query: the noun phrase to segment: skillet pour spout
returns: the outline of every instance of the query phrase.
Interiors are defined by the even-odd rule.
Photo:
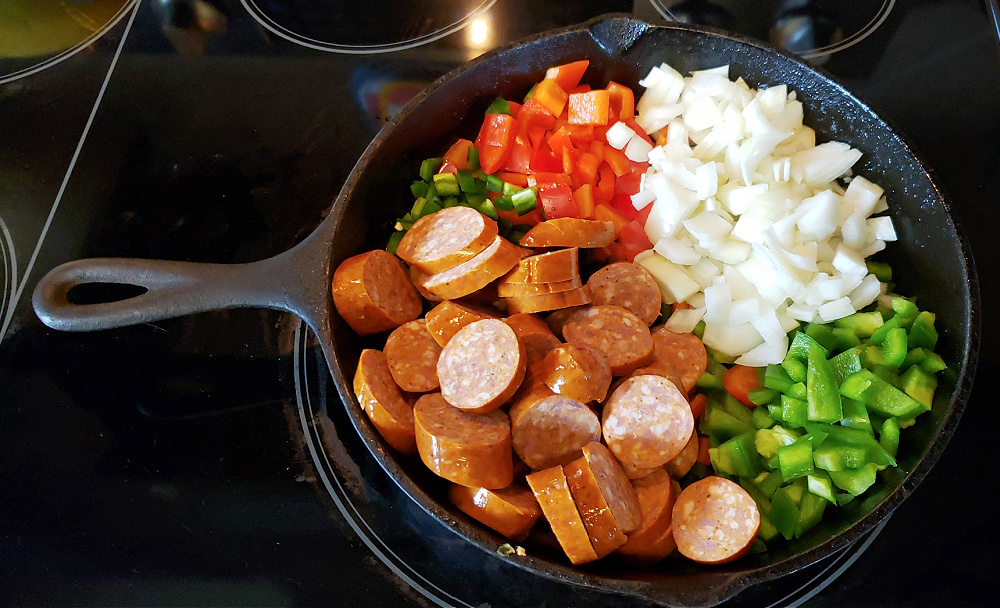
[[[899,239],[884,252],[884,260],[908,273],[897,281],[900,291],[917,297],[923,308],[936,312],[940,352],[949,367],[930,412],[912,428],[900,450],[899,467],[883,470],[878,488],[841,509],[829,511],[823,522],[802,537],[720,567],[703,567],[675,557],[645,568],[613,560],[577,568],[543,545],[526,544],[528,555],[502,558],[533,574],[564,585],[597,590],[639,603],[696,606],[721,604],[754,584],[785,576],[841,550],[877,526],[916,488],[948,443],[971,391],[980,334],[979,291],[971,251],[944,195],[911,147],[864,103],[826,75],[798,59],[753,40],[715,30],[681,24],[655,26],[624,15],[609,15],[580,25],[551,32],[488,53],[452,71],[415,97],[376,137],[359,160],[323,223],[299,246],[270,260],[232,267],[146,261],[81,261],[53,269],[36,287],[33,303],[41,321],[55,329],[81,331],[109,328],[220,308],[267,307],[298,314],[318,335],[339,396],[355,429],[380,465],[409,498],[456,535],[491,556],[503,541],[449,506],[446,483],[430,475],[418,460],[397,455],[377,434],[354,399],[351,383],[360,351],[372,341],[355,335],[336,315],[329,289],[333,270],[341,261],[363,251],[383,247],[395,220],[409,209],[408,188],[422,159],[439,155],[458,136],[474,140],[486,108],[497,96],[518,99],[554,65],[582,59],[591,60],[584,82],[602,88],[610,79],[641,92],[638,82],[653,67],[666,62],[682,73],[729,64],[731,78],[741,77],[752,87],[787,84],[804,106],[805,122],[816,131],[818,141],[837,139],[863,152],[855,171],[885,188]],[[86,281],[126,283],[147,288],[146,294],[114,303],[75,306],[66,298],[70,288]]]

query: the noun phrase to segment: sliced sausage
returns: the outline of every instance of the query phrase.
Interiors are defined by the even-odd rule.
[[[641,524],[641,513],[633,486],[625,475],[619,462],[603,443],[593,442],[583,447],[583,458],[588,464],[607,503],[609,508],[622,532],[628,534],[638,529]]]
[[[483,414],[471,414],[455,408],[446,402],[438,392],[420,396],[413,408],[417,451],[424,464],[439,476],[460,485],[493,489],[505,488],[513,482],[513,463],[510,438],[510,428],[508,416],[499,410]]]
[[[756,503],[748,493],[736,483],[722,477],[710,476],[689,485],[682,491],[672,510],[673,535],[680,553],[690,559],[703,564],[721,564],[740,558],[749,551],[757,535],[760,523],[760,516]]]
[[[685,392],[690,393],[694,388],[699,377],[707,368],[707,352],[703,343],[698,337],[690,333],[676,333],[668,330],[663,326],[658,326],[651,331],[654,344],[655,358],[673,368],[680,378]]]
[[[511,314],[524,313],[536,313],[583,305],[591,302],[590,294],[586,287],[582,287],[562,292],[532,296],[511,297],[504,299],[508,310]]]
[[[569,398],[544,391],[534,391],[515,402],[509,413],[511,425],[511,438],[515,453],[531,468],[537,470],[568,462],[581,454],[581,448],[591,442],[601,440],[601,427],[599,418],[587,405]]]
[[[614,239],[614,226],[612,222],[608,222],[571,218],[559,218],[541,222],[532,227],[520,240],[521,246],[534,248],[553,247],[597,248],[608,246]]]
[[[358,334],[369,335],[392,329],[419,317],[422,309],[422,301],[399,260],[385,250],[373,250],[347,259],[335,270],[332,283],[332,295],[336,309],[345,322]]]
[[[415,437],[413,409],[393,380],[391,372],[385,356],[380,350],[366,349],[362,351],[353,381],[354,392],[361,406],[383,438],[394,448],[402,453],[410,455],[416,454],[417,450]]]
[[[492,309],[472,303],[466,303],[455,301],[445,300],[430,310],[426,316],[427,330],[438,344],[444,347],[457,332],[472,322],[488,319],[495,319],[500,317],[500,313]]]
[[[561,344],[560,340],[556,337],[549,327],[537,315],[526,313],[510,315],[504,320],[514,331],[525,347],[528,366],[542,359],[552,349]]]
[[[679,454],[665,464],[665,469],[673,478],[680,479],[684,477],[691,469],[698,460],[699,444],[697,431],[693,430],[689,440]]]
[[[573,565],[578,565],[597,560],[598,556],[592,545],[587,531],[571,494],[562,466],[557,465],[526,476],[526,481],[534,494],[544,515],[561,546]]]
[[[442,299],[451,300],[469,295],[481,289],[514,267],[526,251],[498,236],[486,249],[464,263],[439,273],[427,276],[422,282],[422,288]]]
[[[621,462],[635,468],[652,468],[661,466],[677,456],[688,442],[694,428],[694,420],[685,397],[675,385],[664,377],[649,375],[643,375],[626,379],[609,397],[602,412],[602,425],[603,435],[610,449]]]
[[[431,302],[440,302],[442,299],[428,291],[423,286],[423,284],[429,276],[428,274],[421,271],[415,267],[411,266],[409,268],[409,277],[411,282],[421,297]]]
[[[573,280],[547,283],[518,283],[498,282],[497,287],[497,294],[501,297],[529,297],[560,293],[581,288],[584,283],[578,278]]]
[[[658,469],[663,469],[661,468],[636,468],[620,462],[623,470],[628,478],[631,480],[635,480],[643,478],[649,475]]]
[[[436,368],[441,351],[441,347],[430,334],[427,329],[425,320],[416,320],[402,325],[391,333],[387,339],[383,351],[388,362],[392,376],[398,386],[406,392],[425,393],[437,389],[439,385]]]
[[[638,264],[627,262],[616,262],[603,267],[591,275],[586,285],[590,288],[594,304],[601,305],[618,305],[631,311],[648,326],[654,323],[660,314],[662,301],[661,293],[656,282],[646,269]]]
[[[455,407],[471,413],[483,413],[497,408],[512,397],[521,384],[525,374],[526,364],[525,348],[512,329],[501,320],[487,319],[474,322],[459,330],[445,346],[438,360],[437,371],[443,398]]]
[[[582,456],[563,467],[574,500],[589,535],[592,546],[599,557],[604,557],[626,543],[627,539],[610,508],[595,474],[586,458]]]
[[[648,374],[653,375],[662,376],[666,378],[679,388],[683,388],[681,377],[675,368],[661,360],[655,360],[648,365],[637,369],[630,374],[630,376],[636,376]]]
[[[464,263],[471,259],[488,247],[498,236],[498,224],[470,207],[456,206],[450,208],[446,208],[417,220],[405,234],[398,245],[396,252],[398,256],[409,264],[428,274],[440,273]]]
[[[586,345],[604,356],[610,366],[613,376],[622,376],[652,361],[653,351],[653,342],[648,328],[644,322],[628,310],[616,305],[599,305],[578,312],[571,316],[563,328],[563,335],[567,343]]]
[[[556,310],[546,316],[544,320],[545,322],[557,337],[562,337],[565,324],[569,321],[576,312],[590,308],[590,305],[581,305],[583,306],[569,307],[564,309]]]
[[[524,258],[507,274],[503,277],[502,282],[507,283],[551,283],[579,279],[579,250],[575,248],[570,248],[529,256]]]
[[[617,552],[637,562],[648,563],[658,562],[673,552],[677,548],[673,538],[671,523],[672,519],[672,509],[680,492],[680,485],[661,468],[657,468],[645,477],[632,481],[638,498],[642,519],[640,528],[628,536],[628,541]]]
[[[449,488],[449,499],[464,513],[508,538],[517,541],[523,540],[540,517],[542,513],[534,494],[524,485],[515,483],[503,489],[489,489],[481,487],[470,487],[454,484]]]
[[[567,344],[555,347],[541,360],[537,377],[555,393],[580,402],[603,401],[607,395],[612,378],[610,367],[601,354],[582,344],[577,345]]]

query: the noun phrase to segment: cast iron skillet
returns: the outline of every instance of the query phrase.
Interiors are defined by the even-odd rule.
[[[654,26],[622,16],[612,15],[499,49],[449,73],[409,103],[373,141],[355,167],[326,218],[306,240],[279,256],[250,264],[222,265],[122,259],[81,260],[60,266],[42,278],[32,299],[39,318],[51,328],[72,331],[107,329],[216,309],[257,306],[290,312],[302,318],[317,335],[340,396],[356,428],[380,464],[410,498],[465,540],[492,554],[502,540],[449,506],[445,485],[415,459],[399,457],[381,440],[357,405],[350,388],[360,349],[379,346],[384,337],[359,338],[336,315],[329,289],[332,271],[342,260],[361,251],[384,246],[393,222],[411,206],[407,188],[422,158],[439,155],[456,137],[474,138],[487,105],[498,95],[518,100],[550,65],[586,58],[591,62],[585,81],[603,87],[609,79],[633,87],[650,68],[666,61],[683,73],[729,63],[732,77],[741,76],[752,86],[788,83],[805,106],[805,121],[816,130],[820,140],[838,139],[865,153],[855,170],[885,188],[900,239],[883,253],[898,274],[898,291],[917,296],[921,307],[936,312],[940,337],[938,349],[949,365],[931,412],[903,434],[899,468],[885,470],[876,490],[842,509],[829,511],[823,522],[802,538],[729,565],[707,569],[675,557],[653,567],[635,567],[611,558],[582,568],[571,568],[561,553],[542,542],[527,545],[531,555],[509,559],[541,577],[641,598],[644,602],[705,606],[719,603],[751,585],[787,574],[829,555],[872,529],[911,493],[938,458],[954,431],[971,389],[979,343],[979,293],[971,252],[938,186],[910,148],[871,109],[831,79],[797,59],[741,37],[687,25]],[[125,283],[147,288],[143,295],[117,302],[74,306],[66,297],[71,287],[86,283]]]

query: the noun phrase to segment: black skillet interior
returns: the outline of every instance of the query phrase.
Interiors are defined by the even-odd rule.
[[[655,27],[623,17],[610,16],[492,52],[448,74],[410,103],[374,141],[353,171],[334,209],[333,265],[361,251],[384,247],[394,220],[413,204],[407,190],[423,157],[438,156],[458,137],[475,138],[487,105],[498,95],[519,101],[550,65],[581,59],[591,60],[584,81],[599,88],[611,80],[633,87],[640,94],[639,80],[653,67],[665,61],[682,73],[729,64],[731,79],[741,75],[752,87],[787,84],[804,104],[806,123],[815,129],[820,140],[834,139],[848,143],[865,153],[856,171],[885,188],[899,236],[880,257],[894,265],[899,292],[916,296],[921,307],[936,312],[940,338],[938,349],[950,366],[932,410],[902,436],[900,467],[883,471],[878,488],[846,508],[828,511],[824,521],[802,538],[726,566],[705,568],[675,557],[655,566],[639,568],[611,559],[574,569],[543,534],[527,541],[530,556],[511,558],[524,568],[574,585],[595,586],[668,604],[709,605],[723,601],[751,584],[788,574],[833,552],[874,527],[915,488],[949,440],[970,391],[978,345],[978,291],[971,255],[941,193],[909,147],[871,109],[827,77],[798,60],[752,41],[715,31],[679,25]],[[398,457],[382,443],[357,406],[350,387],[360,349],[379,348],[384,336],[359,338],[337,318],[333,319],[335,359],[331,364],[338,390],[359,430],[373,448],[375,456],[414,501],[472,543],[491,553],[504,541],[448,505],[446,483],[430,474],[417,459]]]

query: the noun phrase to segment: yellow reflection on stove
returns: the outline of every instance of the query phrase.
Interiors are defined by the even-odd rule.
[[[0,58],[23,58],[49,55],[70,49],[102,29],[119,13],[129,0],[0,0]]]

